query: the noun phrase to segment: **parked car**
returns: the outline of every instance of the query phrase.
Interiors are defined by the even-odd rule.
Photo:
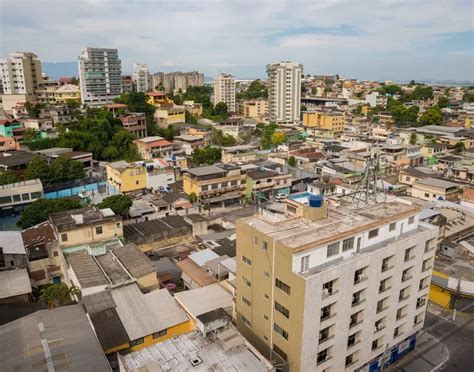
[[[275,195],[275,199],[278,200],[282,200],[287,198],[289,196],[285,193],[278,193]]]

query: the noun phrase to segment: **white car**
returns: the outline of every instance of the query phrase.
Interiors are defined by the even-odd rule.
[[[284,193],[279,193],[275,195],[275,199],[278,200],[282,200],[288,197],[288,195]]]

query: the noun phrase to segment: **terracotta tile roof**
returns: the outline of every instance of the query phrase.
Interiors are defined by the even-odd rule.
[[[204,269],[198,265],[192,260],[189,258],[187,258],[177,263],[177,266],[181,269],[183,273],[187,274],[191,279],[193,281],[197,283],[201,287],[203,287],[217,282],[217,280],[213,277]]]

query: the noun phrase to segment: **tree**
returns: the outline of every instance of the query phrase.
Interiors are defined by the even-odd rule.
[[[421,126],[434,125],[441,125],[443,121],[442,118],[441,110],[437,106],[433,106],[430,108],[422,114],[419,120],[419,122]]]
[[[274,132],[271,136],[271,141],[272,145],[278,145],[282,144],[285,140],[286,136],[284,132]]]
[[[232,146],[236,144],[236,139],[232,136],[228,134],[223,135],[222,131],[220,130],[213,129],[211,135],[210,140],[213,145],[226,147],[228,146]]]
[[[449,107],[449,98],[445,96],[440,96],[438,100],[437,105],[440,109]]]
[[[262,83],[261,80],[258,79],[253,81],[245,91],[237,94],[237,98],[240,99],[244,99],[249,100],[247,99],[267,98],[268,96],[268,90],[265,84]]]
[[[421,100],[432,99],[433,97],[433,89],[431,86],[421,85],[417,85],[414,90],[409,97],[412,100]]]
[[[220,116],[224,116],[224,117],[228,115],[228,108],[226,103],[222,102],[218,102],[215,106],[214,110],[215,114],[216,115]]]
[[[198,124],[197,118],[193,116],[190,112],[186,110],[185,113],[185,121],[187,124],[196,125]]]
[[[105,198],[98,206],[101,209],[109,208],[116,214],[124,214],[128,213],[133,202],[131,198],[125,195],[113,195]]]
[[[221,160],[221,149],[216,147],[207,146],[202,149],[195,149],[193,156],[193,163],[196,165],[200,165],[204,164],[211,165]]]
[[[418,141],[418,139],[417,134],[413,132],[413,134],[412,132],[410,136],[409,143],[412,145],[416,145]]]
[[[303,111],[307,111],[307,106],[305,105],[301,105],[300,107],[300,111],[303,112]]]
[[[141,92],[128,92],[123,94],[119,97],[113,100],[118,103],[126,104],[129,111],[132,112],[136,112],[145,113],[146,118],[147,130],[149,135],[153,135],[155,130],[154,121],[154,117],[155,107],[147,102],[147,97],[145,93]]]
[[[197,194],[193,192],[189,194],[188,198],[191,203],[193,203],[197,202],[198,198]]]
[[[84,167],[82,163],[67,157],[61,156],[54,160],[48,165],[41,157],[37,156],[28,164],[26,172],[26,179],[35,179],[39,178],[43,183],[53,183],[84,178],[85,174]]]
[[[49,285],[41,290],[39,299],[41,303],[48,306],[49,311],[55,307],[67,305],[73,303],[74,296],[81,297],[81,292],[79,288],[75,286],[69,287],[65,282],[60,284],[53,284]]]
[[[294,167],[296,166],[296,160],[294,156],[290,156],[288,159],[288,165]]]
[[[465,102],[469,103],[474,102],[474,92],[466,92],[463,94],[462,101]]]
[[[40,103],[36,103],[26,102],[25,104],[25,108],[27,111],[30,118],[39,118],[41,111],[41,110],[45,108],[45,105]]]
[[[411,87],[415,85],[416,84],[415,80],[411,80],[408,85],[409,86]]]
[[[178,127],[170,126],[169,126],[165,128],[158,128],[157,133],[158,135],[163,137],[164,138],[169,141],[171,141],[175,138],[174,137],[180,134],[180,131]]]
[[[384,85],[376,90],[383,94],[388,94],[392,96],[396,94],[401,92],[401,87],[397,85],[391,84],[387,85]]]
[[[461,154],[463,153],[465,149],[465,145],[464,142],[458,142],[454,145],[454,150],[452,151],[456,154]]]
[[[13,171],[9,170],[5,170],[7,171],[1,171],[0,174],[0,185],[4,185],[11,184],[19,181],[16,175]]]
[[[317,92],[317,89],[316,88],[312,88],[311,91],[311,95],[316,96]]]
[[[36,179],[45,180],[49,179],[50,175],[49,168],[45,161],[39,156],[37,156],[28,164],[25,175],[27,179]]]
[[[17,224],[21,229],[25,229],[29,227],[34,226],[42,222],[47,221],[49,216],[51,213],[62,212],[81,208],[82,206],[81,202],[75,199],[61,198],[56,199],[40,199],[27,206],[23,211],[21,216]]]

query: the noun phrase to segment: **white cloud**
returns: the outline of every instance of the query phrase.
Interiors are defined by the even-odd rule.
[[[133,62],[148,63],[153,70],[194,68],[201,69],[210,76],[224,69],[241,77],[264,77],[266,63],[282,59],[291,59],[304,64],[306,71],[316,73],[338,72],[346,76],[369,78],[389,77],[402,79],[421,78],[427,75],[442,78],[474,79],[473,51],[454,47],[447,49],[441,45],[447,34],[472,31],[473,2],[466,0],[361,0],[356,2],[349,0],[327,0],[289,1],[277,0],[213,1],[107,0],[77,0],[73,2],[61,0],[4,0],[0,17],[0,55],[19,50],[33,50],[45,61],[75,61],[82,48],[89,46],[118,47],[124,69],[129,71]],[[454,69],[445,69],[450,62],[458,66]],[[467,53],[467,57],[459,61],[459,53]]]

